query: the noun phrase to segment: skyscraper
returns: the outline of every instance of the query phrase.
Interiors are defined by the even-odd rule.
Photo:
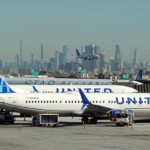
[[[120,50],[119,45],[116,45],[115,48],[115,54],[114,67],[115,71],[121,71],[121,54]]]
[[[137,55],[137,48],[135,48],[134,52],[133,65],[133,66],[137,65],[138,61],[137,58],[138,60]]]
[[[41,60],[43,60],[43,44],[41,44]]]
[[[19,55],[17,54],[15,58],[15,68],[18,68],[19,66]]]
[[[3,63],[1,59],[0,61],[0,71],[4,70],[3,69]]]
[[[100,54],[100,73],[104,73],[106,68],[105,67],[105,53],[103,52],[101,53]]]
[[[59,52],[57,51],[55,51],[55,58],[54,71],[58,71],[59,69]]]
[[[23,65],[23,42],[24,41],[20,40],[20,66],[22,69]]]

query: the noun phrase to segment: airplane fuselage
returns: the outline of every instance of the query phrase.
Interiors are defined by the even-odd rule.
[[[82,111],[82,109],[83,103],[79,93],[78,94],[74,93],[69,94],[65,93],[60,93],[44,94],[36,93],[24,94],[14,93],[12,94],[1,94],[0,97],[0,108],[3,108],[12,111],[17,112],[34,115],[35,114],[50,112],[53,113],[57,113],[61,116],[94,116],[98,117],[109,113],[109,111],[108,111],[104,113],[100,109],[96,111],[96,106],[99,106],[103,108],[108,108],[111,110],[130,109],[134,111],[135,118],[136,117],[150,117],[150,94],[143,94],[139,93],[133,94],[116,94],[112,93],[102,94],[89,94],[87,93],[86,95],[91,104],[95,106],[95,114],[93,110],[86,112],[87,105]],[[97,113],[99,111],[102,113]]]

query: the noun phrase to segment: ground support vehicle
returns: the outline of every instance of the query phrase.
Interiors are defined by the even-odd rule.
[[[5,111],[1,110],[0,113],[0,124],[6,123],[13,124],[14,124],[15,119],[11,112],[7,111]]]
[[[127,110],[119,110],[115,112],[115,117],[116,115],[115,122],[117,126],[126,126],[124,125],[129,126],[133,123],[133,113],[131,111]]]
[[[58,125],[59,123],[59,114],[38,114],[38,115],[33,117],[33,124],[36,126],[53,126],[53,127]]]

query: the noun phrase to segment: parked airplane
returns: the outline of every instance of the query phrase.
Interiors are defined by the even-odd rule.
[[[78,88],[81,88],[84,92],[89,93],[134,93],[138,92],[138,91],[132,88],[124,86],[118,85],[33,85],[35,86],[27,85],[9,85],[11,88],[13,90],[17,92],[15,93],[59,93],[74,92],[78,92]],[[5,80],[5,84],[6,84],[8,85],[8,84]],[[2,81],[3,79],[0,76],[0,78]]]
[[[51,113],[57,113],[61,116],[79,116],[84,118],[82,118],[87,124],[88,120],[88,117],[94,117],[89,121],[92,123],[97,123],[97,118],[106,116],[115,111],[118,110],[126,109],[133,110],[134,112],[135,117],[150,117],[150,94],[143,93],[125,94],[103,93],[99,94],[97,93],[91,94],[93,93],[88,93],[85,95],[83,91],[79,88],[79,93],[52,93],[48,94],[38,93],[17,93],[10,88],[6,83],[6,82],[1,79],[0,80],[1,85],[0,88],[0,108],[10,110],[8,111],[19,112],[25,114],[35,115],[48,112]]]
[[[132,88],[124,86],[116,85],[91,85],[93,86],[87,85],[69,85],[71,86],[65,85],[58,85],[60,86],[52,85],[33,85],[35,86],[27,85],[11,85],[10,87],[16,91],[18,93],[27,93],[25,92],[34,93],[59,93],[74,92],[78,92],[78,88],[80,88],[86,93],[134,93],[138,92],[138,91]]]
[[[80,55],[79,51],[77,50],[79,49],[76,49],[77,57],[85,60],[98,59],[100,57],[98,55],[90,54],[84,55]]]
[[[143,84],[137,81],[127,80],[123,80],[114,78],[110,79],[83,79],[79,78],[81,79],[71,78],[58,78],[42,77],[44,78],[40,77],[12,77],[10,78],[4,78],[4,79],[8,84],[13,85],[112,85],[113,83],[114,82],[121,83],[119,82],[124,83],[133,83],[139,85]]]

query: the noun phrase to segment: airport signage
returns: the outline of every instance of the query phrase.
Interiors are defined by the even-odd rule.
[[[39,76],[39,72],[32,72],[32,76]]]
[[[123,74],[122,77],[124,79],[129,79],[129,74]]]
[[[86,74],[86,71],[82,70],[81,69],[80,74]]]

